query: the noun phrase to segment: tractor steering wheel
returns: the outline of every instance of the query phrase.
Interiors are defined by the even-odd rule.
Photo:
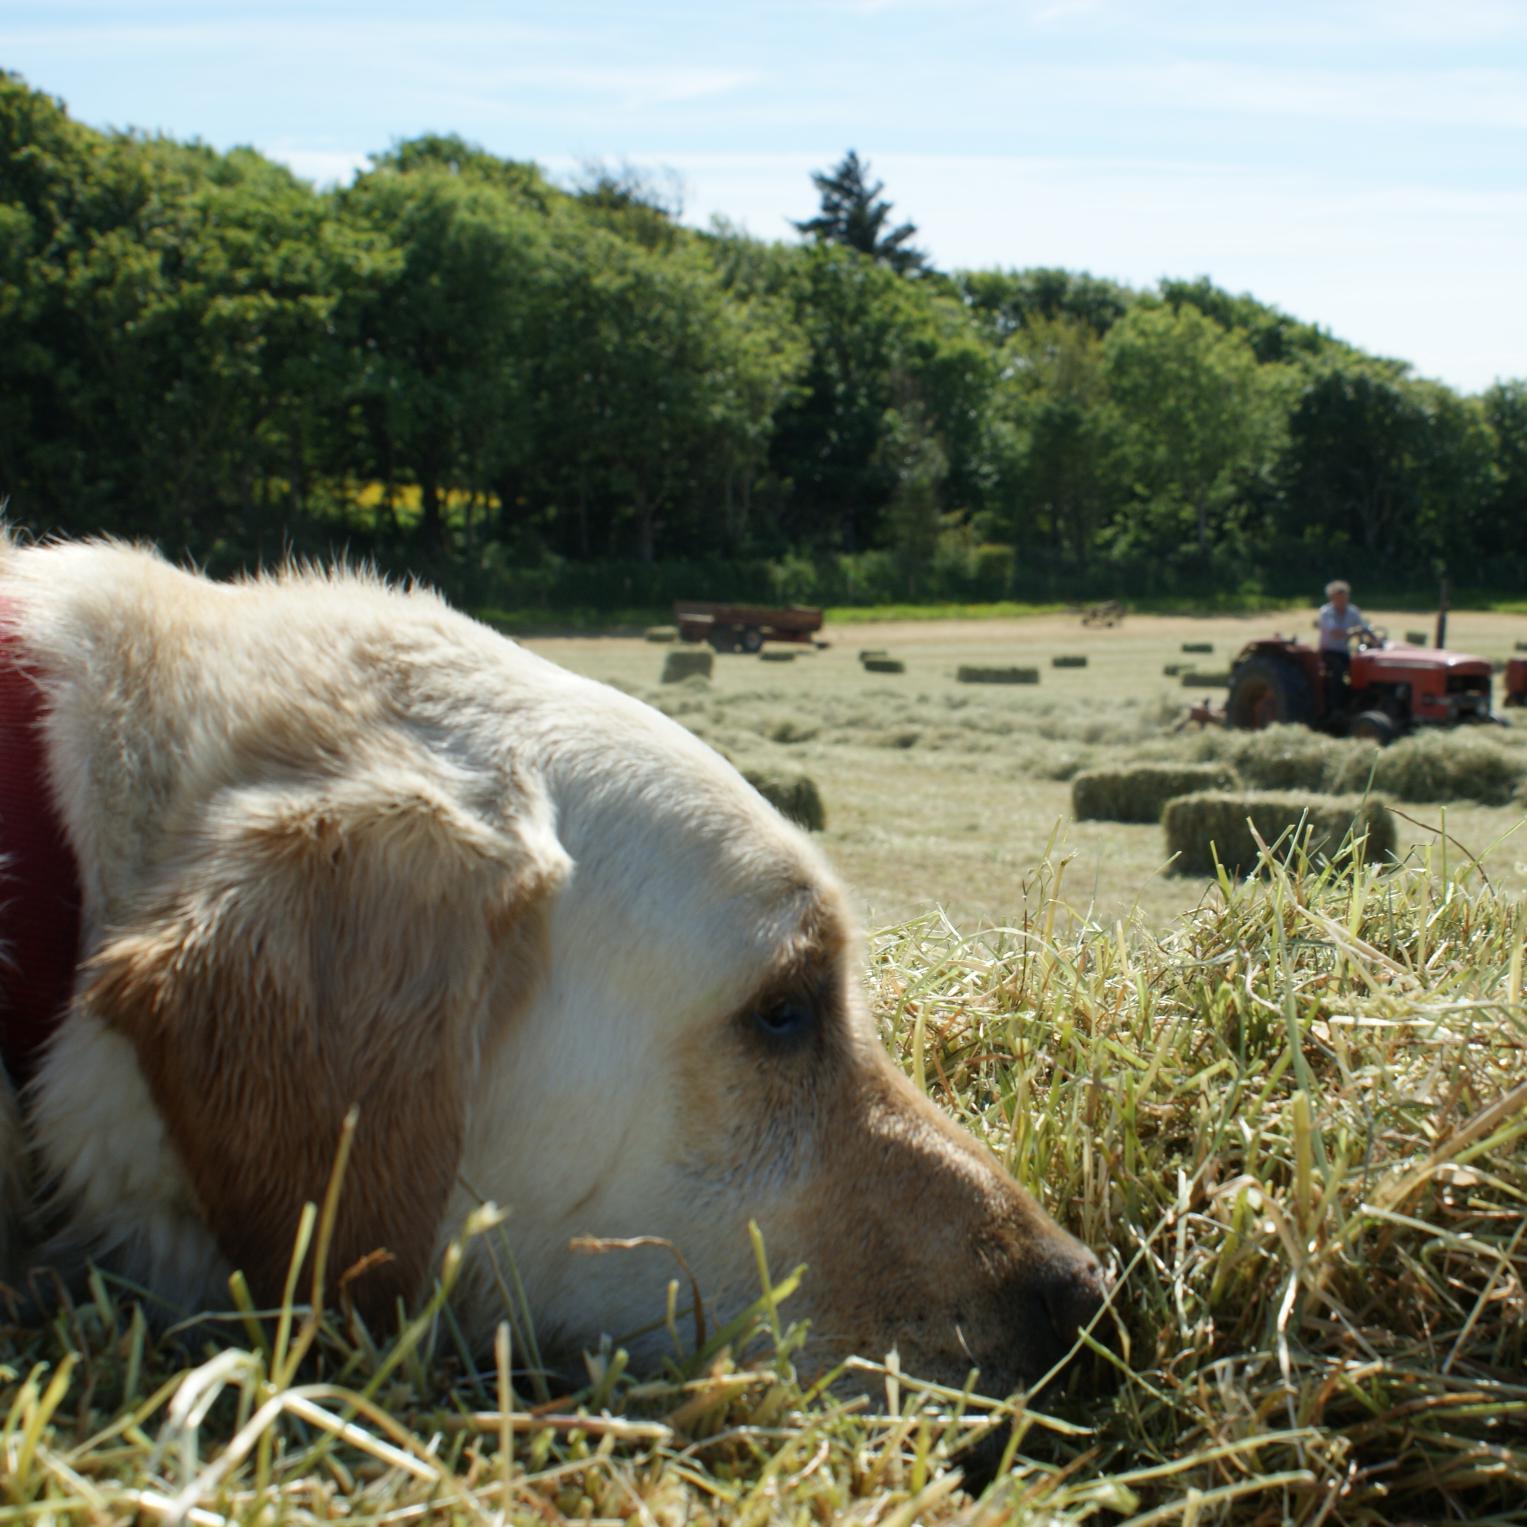
[[[1357,646],[1359,651],[1378,650],[1385,648],[1389,645],[1389,637],[1387,628],[1378,626],[1369,626],[1365,632],[1357,631]]]

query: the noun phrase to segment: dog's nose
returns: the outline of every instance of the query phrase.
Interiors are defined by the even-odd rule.
[[[1041,1284],[1041,1297],[1060,1352],[1064,1353],[1076,1343],[1079,1333],[1093,1322],[1103,1308],[1108,1294],[1108,1280],[1100,1261],[1091,1251],[1079,1247],[1078,1253],[1048,1268]],[[1106,1332],[1097,1331],[1098,1339],[1106,1342]]]

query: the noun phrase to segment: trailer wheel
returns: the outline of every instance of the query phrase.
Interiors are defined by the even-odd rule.
[[[764,640],[762,633],[757,627],[747,626],[742,629],[739,644],[742,651],[748,654],[756,654],[763,648]]]
[[[1394,720],[1383,711],[1370,710],[1359,713],[1352,721],[1349,732],[1351,738],[1374,741],[1381,747],[1389,745],[1399,733]]]
[[[1314,720],[1315,710],[1312,688],[1304,672],[1291,662],[1268,653],[1256,653],[1237,667],[1233,674],[1226,707],[1228,725],[1234,729],[1258,730],[1277,723],[1311,724]]]

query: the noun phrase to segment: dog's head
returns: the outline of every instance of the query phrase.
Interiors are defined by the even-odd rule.
[[[1101,1304],[1104,1281],[1096,1258],[1051,1220],[985,1149],[922,1096],[886,1055],[864,1001],[862,943],[836,881],[816,847],[690,734],[624,697],[581,683],[568,691],[575,732],[550,758],[542,779],[569,868],[547,901],[542,982],[497,1051],[467,1153],[475,1186],[510,1207],[509,1237],[543,1331],[564,1346],[654,1326],[675,1262],[660,1248],[569,1258],[570,1239],[661,1237],[673,1243],[722,1317],[760,1293],[747,1222],[757,1221],[775,1274],[805,1262],[809,1271],[788,1312],[810,1317],[813,1355],[823,1364],[852,1352],[878,1358],[895,1346],[906,1370],[960,1384],[974,1366],[1001,1393],[1046,1375]]]
[[[279,1293],[301,1202],[322,1196],[346,1109],[362,1108],[330,1262],[340,1269],[385,1246],[392,1259],[357,1281],[362,1306],[382,1313],[420,1290],[460,1214],[477,1195],[499,1202],[531,1312],[554,1349],[650,1328],[661,1315],[674,1263],[660,1250],[588,1258],[570,1249],[576,1238],[663,1237],[684,1256],[716,1317],[751,1301],[760,1289],[747,1224],[758,1222],[774,1269],[809,1266],[792,1312],[809,1315],[819,1358],[899,1350],[906,1369],[959,1384],[977,1366],[988,1392],[1037,1381],[1068,1348],[1103,1296],[1097,1259],[1049,1219],[997,1162],[916,1091],[886,1057],[861,996],[859,942],[836,882],[817,850],[707,747],[647,706],[553,667],[425,600],[299,585],[249,590],[237,606],[209,606],[203,638],[182,644],[170,699],[140,686],[122,704],[121,735],[148,735],[137,780],[144,818],[123,841],[152,841],[87,972],[82,1018],[128,1037],[195,1201],[222,1251],[267,1297]],[[240,686],[199,676],[232,610]],[[486,1294],[472,1317],[491,1324],[502,1307]]]

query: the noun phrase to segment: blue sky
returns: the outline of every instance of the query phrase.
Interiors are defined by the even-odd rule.
[[[688,222],[721,215],[765,238],[793,238],[787,219],[815,210],[809,175],[856,147],[941,267],[1062,265],[1144,286],[1163,276],[1208,276],[1470,392],[1527,369],[1527,0],[1376,0],[1372,3],[1123,0],[776,0],[772,3],[489,3],[485,0],[315,0],[251,5],[203,0],[5,0],[0,7],[0,61],[92,125],[152,129],[225,147],[249,143],[318,181],[343,179],[372,152],[423,131],[453,132],[566,179],[590,160],[676,174]]]

